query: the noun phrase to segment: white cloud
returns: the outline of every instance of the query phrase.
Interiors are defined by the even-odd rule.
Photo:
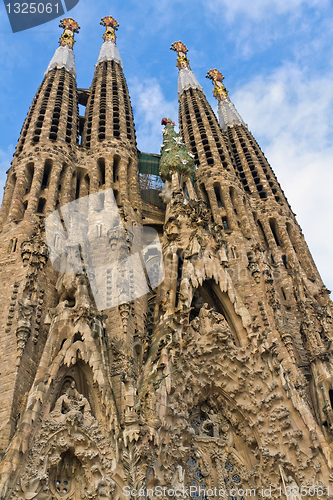
[[[138,146],[140,151],[152,153],[159,153],[162,141],[161,120],[164,116],[168,116],[176,122],[178,115],[178,104],[176,100],[172,101],[167,101],[159,83],[156,79],[146,79],[139,81],[136,77],[128,81],[136,126],[136,130]]]
[[[232,97],[240,113],[264,151],[281,184],[302,228],[315,261],[326,285],[333,290],[333,271],[330,258],[333,254],[333,240],[331,232],[333,217],[333,209],[331,192],[333,183],[333,72],[323,76],[309,75],[307,70],[290,64],[286,64],[269,75],[259,76],[237,90]]]
[[[254,0],[250,1],[246,0],[234,0],[230,2],[229,0],[208,0],[208,7],[214,12],[219,12],[223,11],[228,20],[233,20],[234,17],[239,14],[245,15],[254,20],[260,20],[276,14],[284,14],[297,11],[303,6],[314,7],[323,7],[328,4],[328,0]]]

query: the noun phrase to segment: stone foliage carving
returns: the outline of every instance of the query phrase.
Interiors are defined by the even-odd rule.
[[[42,499],[51,498],[55,500],[60,498],[95,499],[110,499],[116,485],[112,477],[112,461],[115,456],[114,446],[105,438],[98,422],[92,415],[88,399],[78,392],[73,382],[63,395],[59,397],[55,403],[54,408],[44,420],[39,434],[30,452],[24,472],[20,478],[19,485],[9,498],[35,498]]]

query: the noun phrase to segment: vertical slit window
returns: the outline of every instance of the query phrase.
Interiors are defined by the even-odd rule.
[[[113,183],[115,183],[119,180],[118,176],[119,170],[120,157],[116,156],[114,157],[113,170]]]
[[[42,182],[41,189],[45,189],[48,187],[49,183],[52,166],[52,161],[50,160],[46,160],[44,166],[44,170]]]
[[[267,248],[268,247],[269,247],[267,238],[265,232],[261,223],[260,220],[258,220],[256,221],[259,232],[259,234],[264,242]]]
[[[41,214],[45,213],[44,212],[46,201],[44,198],[40,198],[39,201],[37,209],[37,213]]]
[[[26,180],[27,178],[26,187],[26,194],[28,194],[30,192],[33,178],[34,174],[34,163],[29,163],[26,167]]]
[[[103,158],[99,158],[97,162],[99,175],[99,185],[101,186],[105,185],[105,161]]]
[[[278,231],[277,226],[275,219],[270,219],[269,224],[276,243],[279,247],[281,246],[280,243],[278,235]]]
[[[179,292],[180,284],[182,279],[183,269],[183,261],[184,263],[183,257],[183,253],[182,251],[178,251],[177,256],[178,260],[177,269],[177,289],[176,296],[175,307],[179,306],[178,305],[179,299]]]
[[[222,217],[222,223],[225,230],[229,230],[229,226],[227,217],[223,216],[225,217]]]
[[[202,183],[200,186],[200,192],[203,199],[208,205],[209,201],[209,200],[207,192],[205,188],[205,185]]]
[[[218,207],[222,209],[223,209],[223,204],[220,192],[220,186],[218,185],[214,185],[214,190],[217,202]]]
[[[78,199],[80,195],[80,178],[78,175],[76,182],[76,186],[75,199]]]

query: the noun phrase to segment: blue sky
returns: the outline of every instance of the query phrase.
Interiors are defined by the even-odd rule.
[[[111,14],[120,24],[117,40],[132,101],[136,125],[138,146],[141,151],[158,153],[162,141],[160,121],[162,116],[169,116],[178,121],[176,54],[168,49],[173,41],[181,40],[188,46],[190,63],[212,106],[216,109],[211,82],[204,77],[208,69],[217,67],[225,75],[225,84],[236,107],[268,158],[294,210],[326,286],[333,290],[333,237],[331,233],[333,214],[332,193],[333,179],[333,7],[328,0],[144,0],[113,0],[80,0],[79,4],[69,13],[81,26],[74,49],[76,60],[78,87],[89,88],[102,41],[103,27],[99,25],[100,18]],[[62,30],[58,26],[60,18],[39,27],[13,34],[2,3],[0,9],[0,59],[1,63],[0,86],[0,183],[3,187],[20,130],[32,100],[56,47]]]

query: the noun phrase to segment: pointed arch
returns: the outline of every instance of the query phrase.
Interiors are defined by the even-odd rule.
[[[214,388],[209,395],[199,394],[194,398],[194,404],[190,413],[189,425],[193,430],[191,442],[187,459],[185,474],[187,486],[196,486],[198,491],[219,489],[224,491],[224,495],[230,496],[236,500],[241,500],[243,497],[242,490],[253,491],[253,485],[250,484],[248,472],[259,463],[253,452],[259,448],[259,441],[253,435],[253,425],[245,419],[239,409],[224,397],[221,390]],[[205,499],[205,493],[198,496]],[[234,490],[233,495],[230,490]]]
[[[91,414],[101,422],[105,422],[105,410],[103,413],[100,403],[100,396],[95,384],[92,370],[91,369],[88,364],[80,360],[76,364],[69,367],[64,365],[59,371],[57,378],[57,382],[53,390],[53,396],[50,408],[51,412],[53,411],[58,400],[68,391],[73,387],[83,396],[88,400],[90,406]]]
[[[85,497],[88,491],[100,494],[99,488],[109,487],[109,494],[113,493],[117,485],[115,481],[111,479],[112,472],[111,467],[112,460],[115,460],[115,450],[106,436],[105,426],[92,415],[90,402],[74,387],[70,387],[63,395],[58,398],[52,411],[44,415],[43,424],[33,437],[33,441],[26,456],[26,467],[18,468],[15,475],[19,477],[21,490],[17,498],[35,498],[40,493],[45,490],[44,485],[49,487],[55,499],[68,498],[78,500]],[[108,461],[103,457],[107,453]],[[43,461],[39,460],[43,456]]]
[[[242,318],[236,313],[235,308],[229,297],[228,292],[222,292],[217,283],[212,279],[206,279],[194,292],[193,294],[191,307],[195,308],[191,312],[190,320],[200,313],[199,312],[204,303],[207,303],[209,309],[213,309],[224,316],[230,327],[233,335],[239,345],[244,346],[248,344],[247,333],[243,325]]]

